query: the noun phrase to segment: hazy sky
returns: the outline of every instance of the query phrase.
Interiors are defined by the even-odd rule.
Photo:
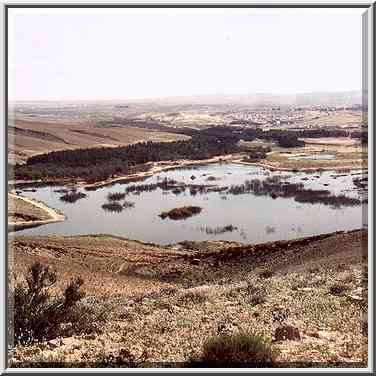
[[[362,15],[365,9],[312,9],[308,10],[266,9],[190,9],[53,9],[9,9],[9,100],[95,99],[121,99],[147,97],[213,94],[294,93],[302,92],[360,90],[362,67]]]

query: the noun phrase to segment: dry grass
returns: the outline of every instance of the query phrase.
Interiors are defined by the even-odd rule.
[[[116,146],[129,144],[142,141],[173,141],[187,139],[188,137],[181,135],[173,134],[133,127],[114,127],[100,128],[90,124],[66,124],[35,121],[16,120],[10,123],[11,128],[8,133],[9,141],[9,146],[12,152],[10,160],[21,161],[32,155],[51,151],[69,149],[106,146]]]

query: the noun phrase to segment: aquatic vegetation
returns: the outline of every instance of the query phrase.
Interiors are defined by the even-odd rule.
[[[135,203],[130,201],[126,201],[126,199],[123,203],[123,208],[128,209],[133,208],[135,207]]]
[[[265,230],[266,234],[276,233],[275,232],[275,227],[270,226],[266,226]]]
[[[123,207],[120,203],[116,202],[109,202],[111,203],[106,203],[102,205],[102,208],[107,211],[119,213],[123,211]]]
[[[127,193],[119,192],[110,192],[112,193],[108,193],[107,197],[109,201],[119,201],[125,198],[126,194]]]
[[[205,234],[215,235],[222,234],[228,232],[232,232],[237,230],[239,229],[231,224],[230,225],[222,226],[218,226],[214,228],[208,226],[204,227],[200,227],[200,229],[201,231],[207,233]]]
[[[333,194],[328,190],[323,190],[305,189],[303,183],[296,183],[280,182],[280,178],[274,176],[263,181],[256,179],[250,181],[246,180],[242,185],[233,185],[224,193],[233,195],[246,194],[253,194],[257,196],[268,196],[274,199],[279,197],[286,198],[294,198],[295,202],[306,203],[319,203],[337,208],[344,206],[354,206],[359,205],[363,202],[361,200],[343,195],[337,195]]]
[[[84,193],[75,191],[76,190],[73,190],[69,192],[60,197],[60,200],[66,202],[70,203],[74,203],[80,199],[87,197],[88,196]]]
[[[159,216],[163,219],[167,218],[168,217],[169,219],[176,220],[185,219],[198,214],[202,211],[202,207],[192,206],[188,206],[184,207],[178,208],[173,209],[168,212],[162,212]]]

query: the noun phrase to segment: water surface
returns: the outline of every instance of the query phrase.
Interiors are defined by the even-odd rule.
[[[355,175],[347,174],[339,174],[329,171],[314,174],[283,172],[270,172],[257,166],[234,164],[213,164],[204,166],[166,171],[153,176],[140,183],[118,184],[93,191],[80,190],[88,195],[74,203],[60,201],[62,194],[54,191],[64,187],[48,187],[38,188],[36,192],[23,192],[22,195],[43,201],[51,207],[61,210],[67,217],[66,221],[46,225],[17,232],[16,235],[52,235],[111,234],[158,244],[169,244],[187,240],[222,240],[252,243],[300,237],[342,230],[351,230],[363,227],[367,208],[366,204],[337,208],[319,203],[314,204],[297,202],[292,198],[275,198],[251,194],[233,195],[216,192],[192,196],[189,189],[177,195],[169,191],[164,191],[159,188],[150,192],[144,192],[138,195],[131,193],[126,196],[126,200],[134,203],[134,207],[127,208],[119,212],[110,212],[102,209],[102,205],[107,202],[107,195],[111,192],[124,192],[127,186],[134,184],[147,184],[160,182],[166,178],[189,184],[215,184],[221,186],[228,186],[242,184],[247,180],[258,179],[262,180],[274,176],[282,176],[286,182],[294,183],[301,182],[308,189],[325,189],[337,195],[360,198],[360,193],[355,188],[352,181]],[[160,213],[181,206],[202,206],[202,213],[180,221],[159,218]],[[210,230],[230,225],[231,231],[220,233]],[[209,176],[215,177],[219,180],[208,180]]]

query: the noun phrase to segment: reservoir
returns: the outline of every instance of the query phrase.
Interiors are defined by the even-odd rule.
[[[38,200],[64,213],[67,218],[64,222],[59,222],[20,231],[11,235],[63,235],[110,234],[141,241],[165,245],[187,240],[192,241],[214,240],[235,241],[243,243],[256,243],[301,237],[337,231],[359,229],[366,225],[366,191],[357,189],[353,183],[353,179],[359,176],[359,171],[344,174],[328,171],[310,173],[277,171],[272,172],[257,166],[229,163],[204,165],[196,167],[170,170],[156,174],[140,182],[127,184],[121,183],[91,191],[79,187],[79,192],[86,193],[85,197],[73,203],[60,200],[63,192],[55,192],[65,188],[56,186],[37,188],[35,192],[23,191],[20,195]],[[159,214],[182,206],[196,206],[202,208],[201,212],[183,220],[162,219]],[[103,210],[102,205],[109,203],[108,194],[117,192],[126,193],[125,198],[119,204],[128,203],[122,210],[116,211]],[[155,188],[156,184],[172,180],[185,189],[169,189]],[[269,192],[251,189],[242,190],[238,187],[259,187],[264,182],[269,182]],[[155,184],[153,189],[140,191],[133,187]],[[299,197],[293,193],[294,185],[299,185],[300,189]],[[285,185],[288,189],[280,193],[278,188]],[[207,187],[200,191],[199,185]],[[310,198],[310,194],[315,195],[315,199]]]

